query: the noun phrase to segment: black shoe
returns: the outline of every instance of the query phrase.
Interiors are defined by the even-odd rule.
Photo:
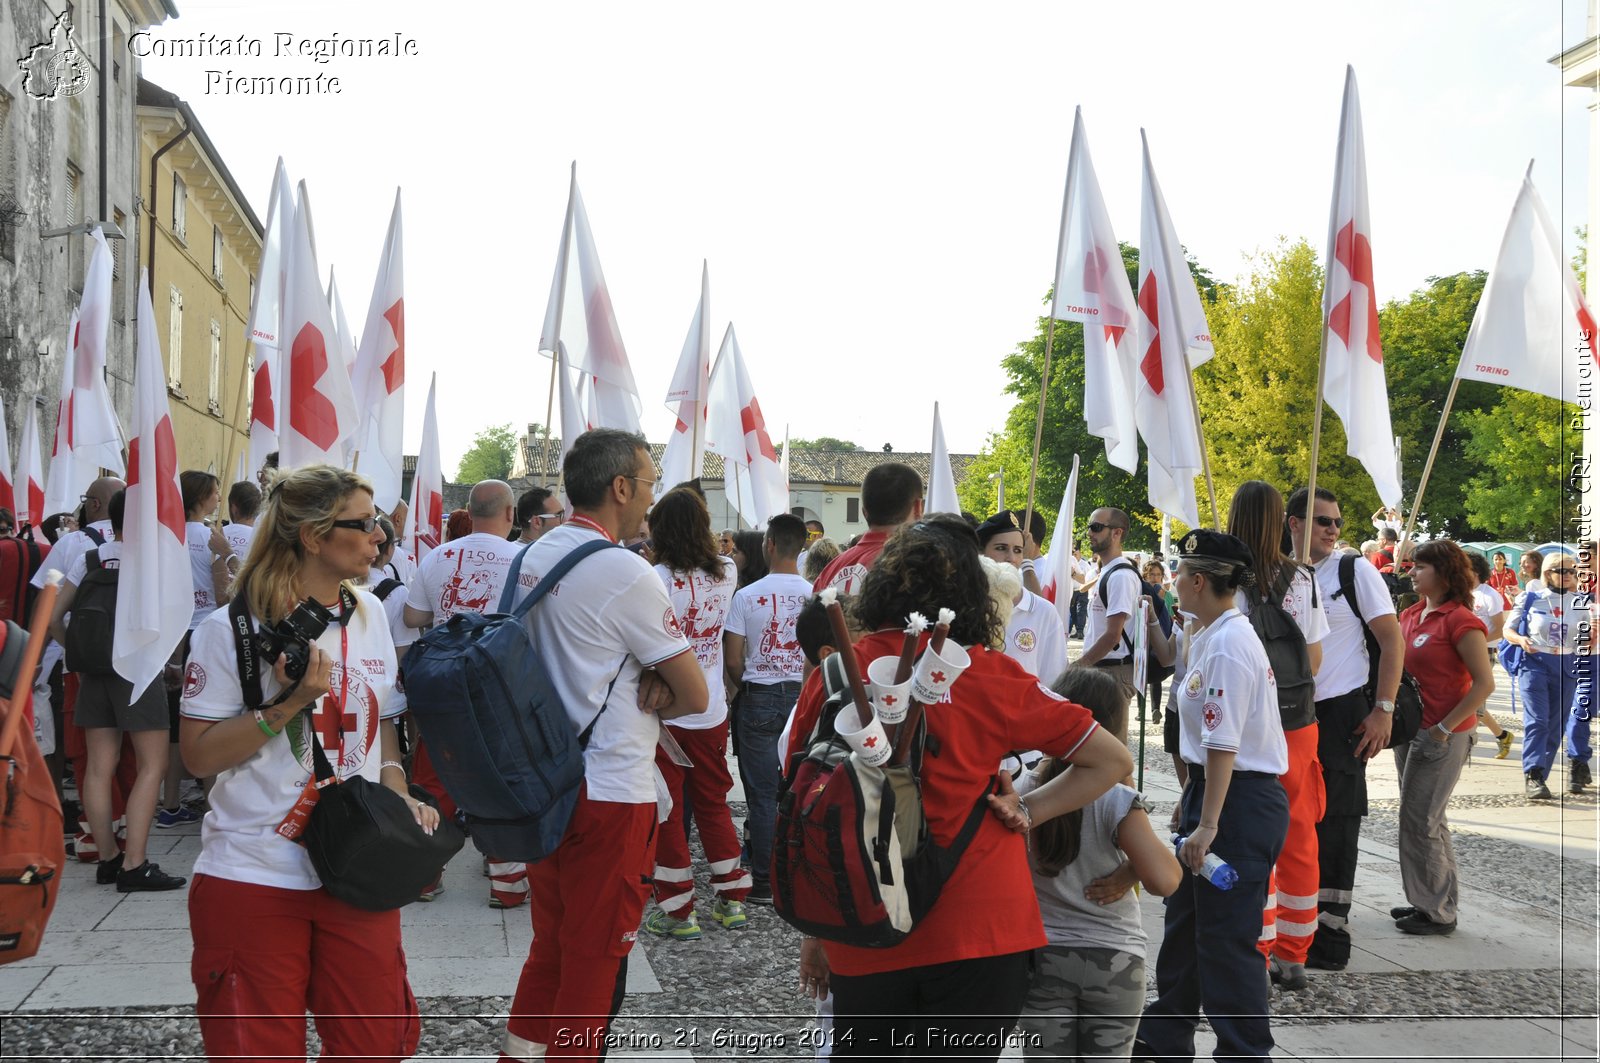
[[[98,861],[96,869],[96,882],[100,885],[108,885],[116,883],[124,863],[124,854],[120,851],[113,859]]]
[[[1455,931],[1457,924],[1453,921],[1447,923],[1435,921],[1420,912],[1416,912],[1396,922],[1396,928],[1405,933],[1415,935],[1448,935]]]
[[[1335,972],[1344,971],[1347,967],[1347,963],[1334,961],[1317,955],[1313,952],[1308,957],[1305,964],[1306,968]]]
[[[770,882],[757,882],[752,885],[750,892],[744,900],[747,905],[773,906],[773,896]]]
[[[119,893],[178,890],[186,884],[186,878],[171,875],[161,871],[158,865],[148,860],[137,868],[121,871],[116,878],[116,888]]]
[[[1407,905],[1390,908],[1390,915],[1392,919],[1398,921],[1417,914],[1418,909],[1413,906]]]
[[[1528,800],[1553,800],[1553,795],[1544,781],[1544,773],[1536,768],[1527,772],[1525,776],[1525,793]]]
[[[1569,793],[1578,794],[1582,793],[1585,787],[1592,784],[1592,776],[1589,766],[1586,761],[1574,758],[1570,760],[1569,781]]]

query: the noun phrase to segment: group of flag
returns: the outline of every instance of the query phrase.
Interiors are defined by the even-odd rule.
[[[781,458],[771,438],[732,322],[726,326],[716,360],[712,363],[709,266],[702,262],[700,296],[664,402],[677,419],[663,453],[658,492],[702,476],[707,450],[723,457],[725,496],[744,521],[755,527],[790,509],[787,442]],[[583,431],[604,426],[639,433],[642,404],[617,323],[573,166],[568,206],[538,350],[554,358],[553,378],[560,405],[562,457]]]
[[[1201,523],[1194,481],[1207,468],[1200,410],[1191,373],[1215,355],[1203,306],[1154,172],[1145,136],[1137,297],[1130,287],[1090,155],[1080,109],[1074,120],[1059,238],[1052,318],[1084,324],[1085,374],[1084,415],[1088,431],[1104,440],[1108,462],[1132,473],[1139,463],[1136,435],[1145,439],[1149,500],[1153,508],[1196,527]],[[1347,68],[1338,140],[1323,292],[1320,394],[1345,426],[1349,455],[1361,462],[1385,506],[1399,507],[1402,491],[1393,438],[1373,275],[1373,245],[1360,107],[1353,69]],[[1455,376],[1521,388],[1574,403],[1582,374],[1577,358],[1592,359],[1594,321],[1531,178],[1531,166],[1517,197],[1495,265],[1476,312]]]

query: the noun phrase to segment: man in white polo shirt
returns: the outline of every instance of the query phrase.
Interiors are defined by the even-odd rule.
[[[1126,704],[1138,693],[1133,682],[1132,628],[1127,626],[1137,609],[1142,589],[1142,580],[1133,561],[1122,556],[1122,542],[1129,528],[1128,515],[1120,509],[1103,507],[1092,512],[1088,528],[1091,548],[1100,570],[1099,583],[1090,594],[1083,650],[1074,667],[1094,666],[1108,671],[1117,681]]]
[[[664,584],[646,560],[627,549],[603,549],[581,560],[529,614],[532,640],[547,651],[546,662],[575,732],[590,735],[584,751],[585,779],[569,829],[555,852],[529,869],[534,939],[515,993],[502,1051],[505,1059],[532,1060],[558,1055],[599,1056],[609,1022],[621,1001],[626,964],[651,887],[658,808],[655,756],[661,720],[702,713],[708,707],[705,676],[680,629]],[[580,435],[563,461],[565,488],[574,515],[531,546],[516,575],[519,598],[576,547],[601,539],[614,543],[639,528],[649,507],[656,474],[643,437],[611,429],[595,429]]]
[[[1322,664],[1314,676],[1319,755],[1325,790],[1325,813],[1317,825],[1319,875],[1318,926],[1305,962],[1307,967],[1342,971],[1351,955],[1351,938],[1348,928],[1356,870],[1361,819],[1367,815],[1366,764],[1387,746],[1392,728],[1392,714],[1401,678],[1405,645],[1389,591],[1376,567],[1354,555],[1342,555],[1333,549],[1343,527],[1340,507],[1334,492],[1319,486],[1310,520],[1306,516],[1307,492],[1302,488],[1291,494],[1285,506],[1294,555],[1299,557],[1309,534],[1311,559],[1327,620],[1327,633],[1322,641]],[[1370,660],[1363,620],[1379,646],[1379,661]],[[1345,575],[1356,600],[1349,600]]]
[[[506,538],[513,527],[515,506],[512,488],[500,480],[485,480],[472,487],[467,509],[473,529],[470,534],[445,543],[427,555],[409,584],[403,614],[405,625],[422,630],[460,613],[488,613],[496,610],[512,563],[521,547]],[[518,907],[527,899],[526,864],[489,857],[489,907],[499,909]],[[413,780],[440,801],[441,815],[454,816],[456,809],[431,766],[425,741],[419,741],[413,764]],[[442,877],[419,898],[432,901],[443,889]]]

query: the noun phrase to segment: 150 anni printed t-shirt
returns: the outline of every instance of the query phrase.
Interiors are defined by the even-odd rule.
[[[359,776],[378,783],[382,760],[378,734],[379,720],[395,717],[402,707],[392,696],[397,668],[387,617],[380,601],[365,591],[356,591],[356,607],[345,628],[332,622],[316,644],[333,659],[332,690],[311,710],[295,717],[257,752],[235,767],[219,773],[209,796],[211,809],[202,821],[202,847],[194,872],[244,882],[298,890],[316,889],[321,884],[303,847],[276,834],[276,829],[295,804],[313,774],[312,727],[340,778]],[[227,610],[216,610],[194,631],[184,680],[181,715],[197,720],[222,721],[247,713],[240,684],[235,646]],[[263,702],[270,701],[283,689],[263,660]]]
[[[704,713],[672,719],[672,726],[687,729],[707,729],[719,726],[727,717],[723,660],[723,641],[724,625],[737,583],[737,569],[731,558],[721,557],[722,573],[715,578],[700,568],[689,572],[672,570],[658,563],[654,569],[663,581],[683,633],[688,641],[705,676],[708,690],[708,708]]]
[[[592,801],[656,804],[654,755],[659,736],[659,718],[637,707],[641,672],[689,650],[661,579],[643,558],[623,548],[610,548],[583,559],[531,610],[529,622],[534,643],[546,649],[546,663],[576,734],[595,724],[585,755],[587,797]],[[515,604],[525,598],[540,577],[579,545],[606,536],[573,519],[540,538],[526,554],[519,571]]]
[[[743,683],[772,684],[802,681],[806,660],[794,631],[798,614],[811,595],[811,584],[796,574],[772,573],[737,591],[727,619],[726,632],[745,637]]]
[[[442,624],[458,613],[490,613],[497,609],[510,566],[522,547],[503,538],[484,533],[473,533],[444,544],[429,553],[410,582],[406,602],[411,608],[431,613],[435,625]]]

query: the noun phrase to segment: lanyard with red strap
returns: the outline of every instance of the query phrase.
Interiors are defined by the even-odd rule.
[[[588,528],[604,536],[607,541],[614,544],[617,540],[603,527],[586,515],[576,514],[565,522],[569,525],[575,525]]]
[[[341,676],[337,703],[331,690],[322,697],[321,711],[333,720],[335,740],[329,744],[319,743],[317,722],[302,716],[306,723],[302,733],[312,747],[314,768],[312,776],[305,785],[295,803],[276,829],[277,834],[291,841],[298,841],[309,823],[310,815],[321,795],[322,787],[339,783],[339,767],[343,759],[344,743],[343,719],[349,691],[348,644],[348,615],[344,590],[341,586],[339,622],[341,647]],[[315,765],[319,759],[328,766],[329,775],[319,779]]]

